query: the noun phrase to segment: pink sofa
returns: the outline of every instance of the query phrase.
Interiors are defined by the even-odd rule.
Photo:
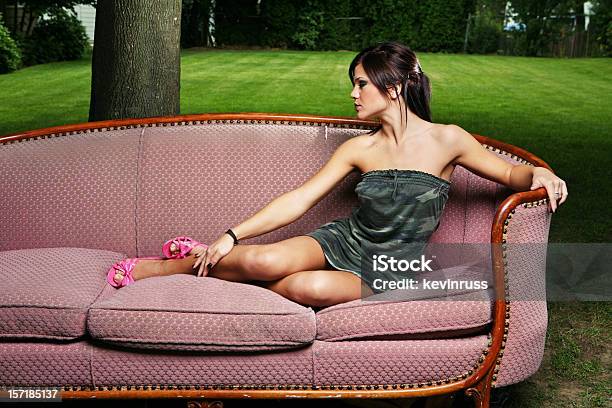
[[[64,398],[167,398],[214,399],[218,398],[359,397],[396,398],[463,392],[481,406],[488,406],[490,389],[522,381],[538,369],[543,354],[547,317],[544,295],[544,255],[536,250],[527,257],[504,253],[506,243],[546,243],[550,220],[544,190],[516,193],[458,167],[453,174],[450,196],[433,242],[502,243],[493,263],[498,282],[498,299],[440,301],[382,302],[353,301],[316,311],[292,302],[262,287],[188,275],[147,279],[118,290],[107,284],[104,276],[111,264],[127,256],[161,256],[161,244],[171,236],[188,235],[210,243],[229,226],[237,224],[276,196],[297,186],[315,172],[344,140],[371,129],[374,123],[342,118],[271,114],[212,114],[93,123],[45,129],[0,138],[0,377],[0,386],[62,386]],[[355,203],[354,187],[360,175],[353,174],[297,222],[247,243],[268,243],[308,232],[329,220],[348,215]],[[487,148],[509,162],[548,165],[524,150],[476,135]],[[508,300],[526,285],[536,291],[540,298]]]

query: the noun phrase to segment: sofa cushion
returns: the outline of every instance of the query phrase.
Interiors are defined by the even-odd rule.
[[[255,285],[226,281],[209,277],[199,278],[192,275],[179,274],[140,280],[119,290],[111,297],[92,305],[88,319],[88,329],[93,338],[107,342],[135,348],[213,351],[246,351],[284,349],[302,346],[314,340],[316,330],[314,310],[299,305],[267,289]]]
[[[49,387],[68,386],[93,386],[92,375],[92,355],[95,348],[85,339],[74,341],[54,341],[44,340],[40,341],[4,340],[0,342],[0,387],[36,387],[45,386]],[[38,406],[34,404],[30,406]]]
[[[317,339],[327,341],[360,340],[390,340],[444,338],[462,336],[481,332],[492,320],[492,299],[493,285],[491,280],[490,265],[486,258],[472,254],[470,260],[453,266],[418,273],[414,277],[417,284],[412,288],[390,290],[365,298],[328,307],[317,313]],[[464,288],[446,288],[426,287],[423,283],[425,279],[438,282],[451,281],[486,282],[488,289]],[[446,260],[455,259],[460,255],[466,255],[465,251],[448,252],[448,247],[440,255],[445,254]]]
[[[312,344],[305,347],[272,352],[233,353],[170,352],[161,350],[147,350],[145,354],[140,350],[105,346],[103,347],[93,347],[91,357],[91,370],[97,386],[113,387],[123,387],[127,385],[199,385],[228,387],[228,385],[259,386],[274,386],[311,385],[313,376],[313,365]]]
[[[314,386],[340,385],[350,385],[417,384],[430,385],[436,382],[456,381],[472,372],[484,358],[489,348],[488,335],[451,339],[385,341],[349,341],[339,342],[315,341],[312,347],[314,358]]]
[[[487,290],[478,292],[459,294],[436,299],[400,301],[357,300],[329,307],[317,312],[317,340],[332,341],[377,339],[384,340],[419,339],[456,337],[479,332],[491,322],[492,314],[492,304]]]
[[[105,276],[108,269],[112,264],[123,258],[123,254],[101,250],[78,248],[43,248],[6,251],[0,252],[0,279],[2,286],[0,293],[0,338],[30,338],[67,340],[78,338],[86,334],[85,325],[89,306],[99,297],[104,296],[104,289],[111,286],[106,284]]]

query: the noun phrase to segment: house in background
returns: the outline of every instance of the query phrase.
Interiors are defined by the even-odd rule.
[[[96,10],[93,6],[89,5],[78,5],[74,7],[77,17],[81,22],[85,29],[91,45],[93,45],[94,40],[95,22],[96,14]]]
[[[13,32],[17,31],[24,32],[31,32],[35,25],[35,22],[29,23],[28,14],[23,17],[24,7],[17,2],[10,1],[4,1],[0,0],[0,12],[4,25]],[[96,10],[93,6],[87,5],[76,5],[74,9],[79,20],[84,27],[90,42],[93,46]],[[17,8],[15,14],[15,4],[17,3]],[[14,30],[16,26],[18,30]],[[24,23],[22,26],[22,20]]]
[[[581,9],[574,10],[570,16],[565,16],[568,17],[573,18],[573,24],[572,31],[587,31],[588,29],[590,17],[594,15],[593,8],[594,6],[592,2],[588,1],[582,3]],[[518,31],[525,31],[526,27],[525,23],[514,21],[518,14],[513,11],[511,1],[507,1],[506,3],[504,15],[504,22],[503,26],[505,31],[517,30]],[[577,15],[584,16],[584,27],[577,27]],[[559,18],[559,16],[551,16],[548,18]]]

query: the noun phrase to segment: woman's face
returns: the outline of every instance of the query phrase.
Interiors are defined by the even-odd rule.
[[[354,76],[354,81],[351,96],[354,100],[355,107],[357,114],[357,118],[362,119],[374,118],[379,116],[389,105],[387,96],[382,94],[370,80],[366,74],[361,64],[359,64],[355,67]]]

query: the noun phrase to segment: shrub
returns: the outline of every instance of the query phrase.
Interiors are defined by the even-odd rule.
[[[24,40],[23,48],[24,62],[27,65],[31,65],[57,61],[63,61],[80,59],[89,47],[88,39],[84,28],[76,17],[63,10],[58,10],[47,20],[41,20],[34,29],[31,36]]]
[[[300,12],[300,8],[299,1],[293,0],[268,0],[262,2],[261,9],[262,22],[263,26],[262,33],[262,46],[286,48],[291,44],[291,37],[295,30]]]
[[[214,23],[210,28],[209,15],[209,10],[211,6],[211,0],[182,0],[181,27],[181,48],[200,47],[207,46],[208,42],[209,30],[214,34]]]
[[[593,10],[596,13],[591,18],[588,30],[592,33],[592,37],[597,41],[594,45],[596,49],[592,51],[592,55],[608,57],[612,56],[612,6],[611,2],[599,1],[601,2],[597,2]]]
[[[354,48],[358,50],[362,48],[376,43],[382,41],[392,40],[401,41],[413,49],[418,45],[419,32],[421,24],[420,19],[420,14],[415,11],[418,6],[418,0],[388,1],[390,0],[372,2],[367,0],[358,0],[358,7],[354,14],[364,18],[358,23],[357,30],[361,42]]]
[[[275,47],[306,49],[311,50],[332,50],[350,48],[357,34],[351,27],[351,22],[345,18],[353,16],[353,0],[338,0],[331,2],[327,0],[265,0],[261,8],[261,16],[263,25],[262,44]]]
[[[224,1],[216,1],[215,6],[215,35],[217,44],[222,45],[246,45],[248,46],[259,45],[262,27],[261,19],[257,15],[257,2],[253,0],[228,0]]]
[[[468,43],[468,50],[470,53],[485,54],[493,53],[497,52],[502,34],[502,30],[501,23],[495,20],[493,14],[489,11],[481,11],[476,14],[473,20],[473,25],[469,32]]]
[[[420,51],[437,52],[462,52],[468,13],[463,0],[430,0],[426,2],[419,2],[417,7],[420,24],[420,28],[414,47]]]
[[[313,25],[318,33],[318,38],[316,41],[316,50],[325,50],[350,49],[354,41],[353,39],[357,32],[351,30],[351,20],[346,20],[347,17],[353,17],[352,5],[352,0],[336,0],[332,2],[325,0],[311,0],[306,3],[313,5],[306,7],[305,13],[310,15],[314,23]],[[311,13],[315,11],[318,13]]]
[[[219,44],[237,44],[318,50],[352,49],[357,50],[380,41],[399,40],[418,51],[455,52],[462,51],[468,13],[473,7],[474,0],[430,0],[426,2],[415,0],[334,0],[265,0],[261,2],[254,0],[229,0],[216,2],[216,36]],[[193,0],[183,0],[185,4],[192,4]]]
[[[2,74],[14,71],[18,69],[21,63],[21,56],[19,48],[0,19],[0,74]]]
[[[525,31],[518,29],[511,29],[503,32],[502,37],[500,43],[500,47],[504,55],[520,56],[526,54],[527,46],[527,36]]]
[[[300,48],[308,50],[315,50],[320,48],[318,42],[324,23],[324,13],[315,9],[312,7],[308,7],[299,17],[295,33],[291,36],[291,40]],[[310,5],[310,2],[306,4]]]

